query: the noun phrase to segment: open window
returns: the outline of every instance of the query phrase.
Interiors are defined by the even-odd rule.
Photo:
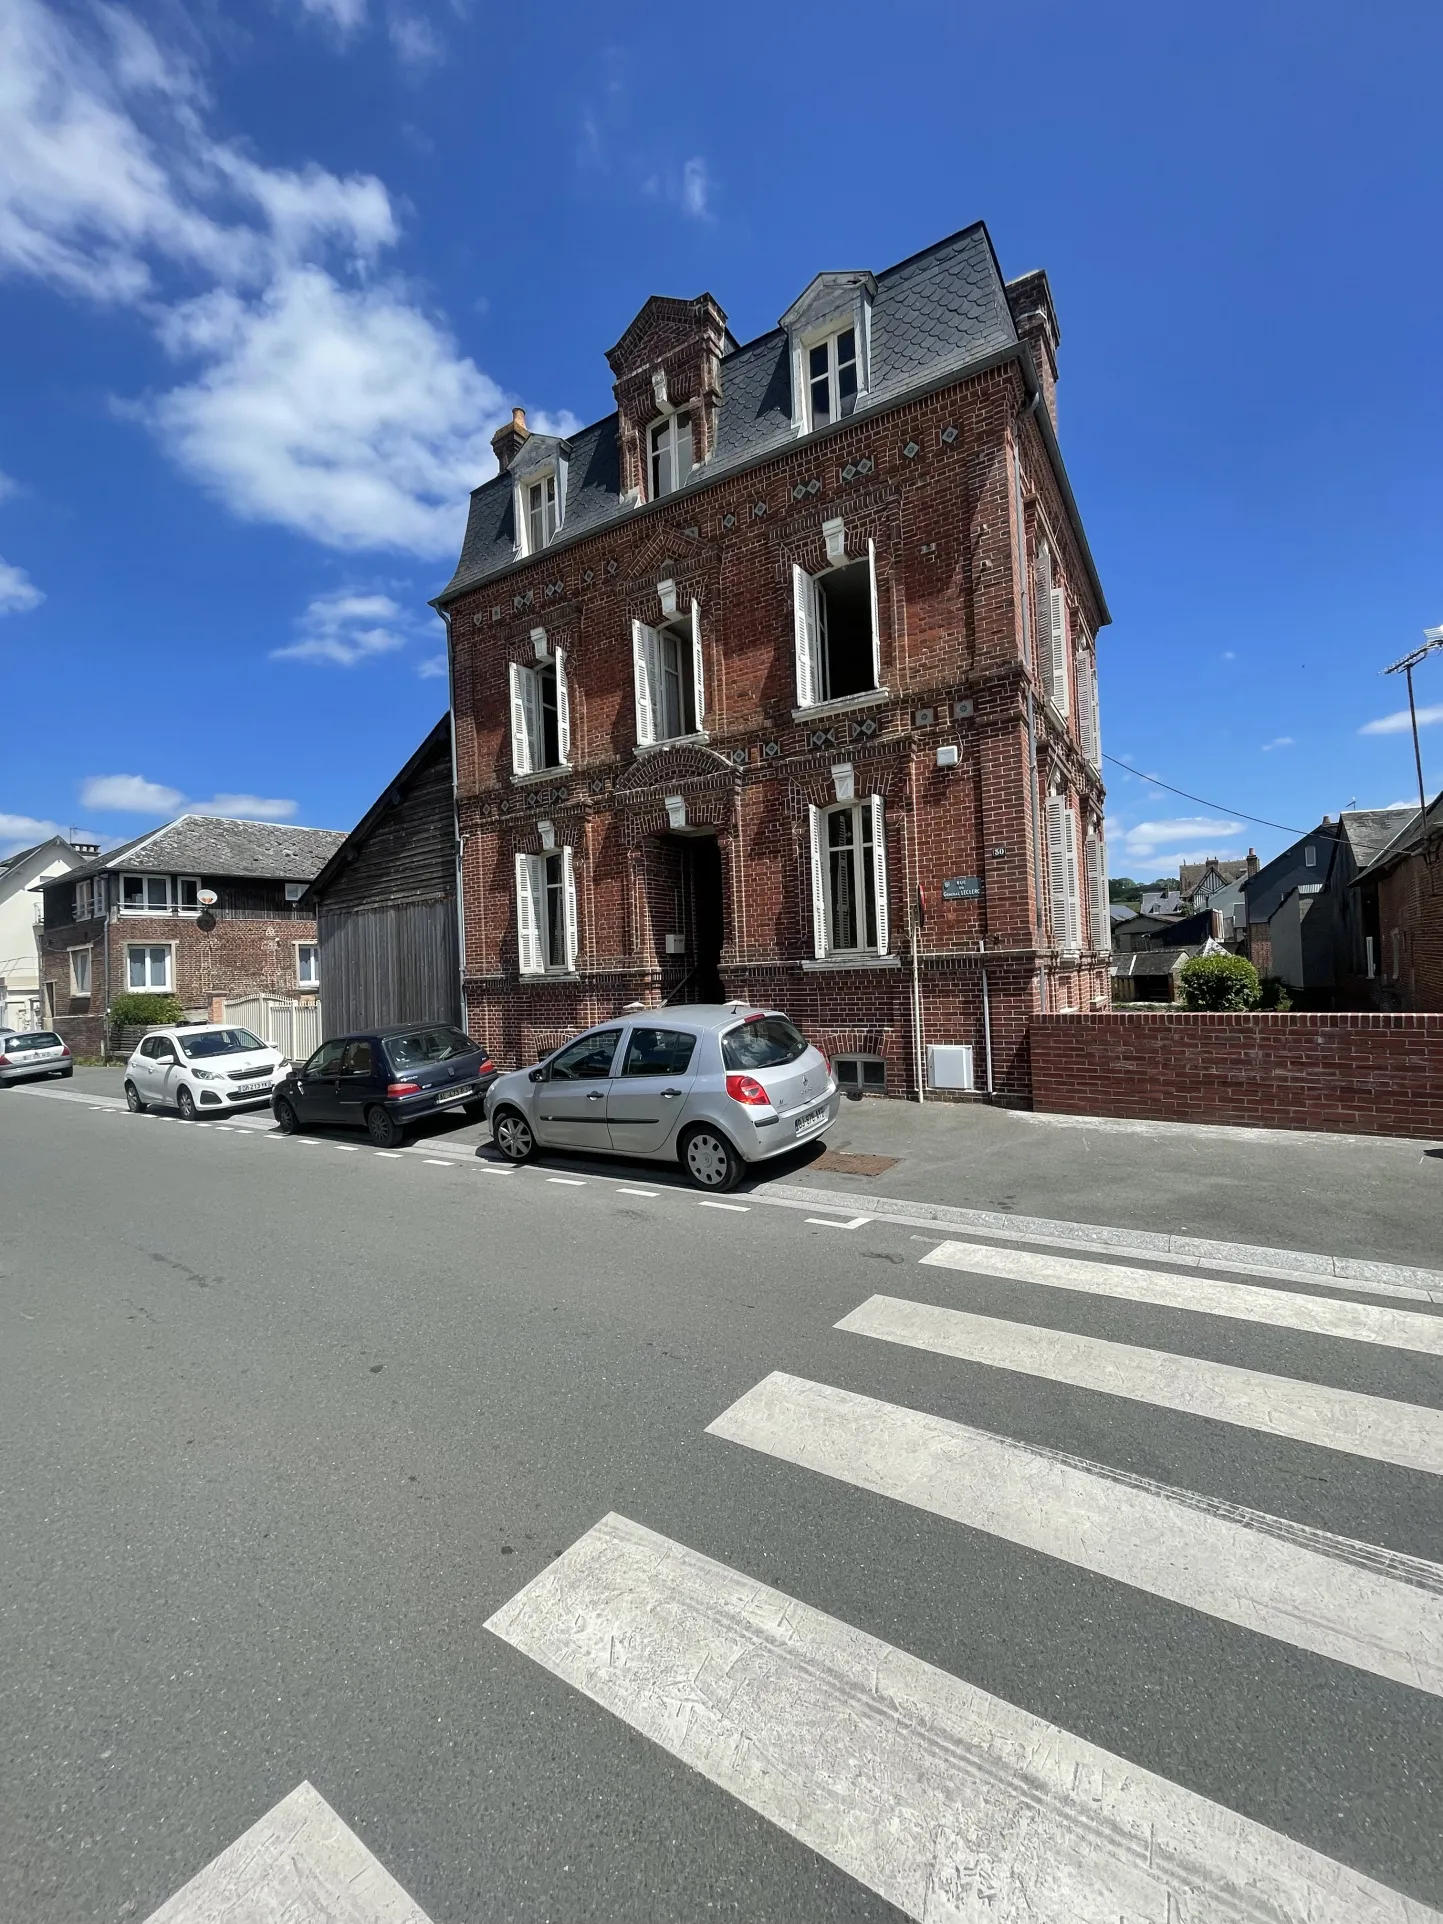
[[[875,795],[839,806],[809,809],[813,911],[814,952],[819,959],[886,955],[889,945],[888,893],[883,800]]]
[[[688,617],[677,617],[658,628],[639,621],[633,621],[633,658],[637,746],[648,746],[697,734],[704,728],[705,696],[699,605],[692,600]]]
[[[554,539],[559,526],[557,476],[549,472],[523,483],[524,548],[527,554],[537,554]]]
[[[538,854],[516,854],[518,950],[521,974],[529,976],[573,972],[577,961],[577,912],[572,850],[566,847]]]
[[[808,414],[808,427],[815,429],[850,415],[854,411],[859,387],[859,365],[856,327],[849,325],[806,347]]]
[[[570,765],[571,745],[570,706],[564,651],[556,647],[546,661],[531,664],[512,662],[508,666],[509,681],[513,775],[523,776]]]
[[[1050,796],[1045,806],[1051,909],[1051,927],[1054,947],[1076,953],[1082,947],[1082,935],[1077,822],[1075,812],[1064,796]]]
[[[813,577],[798,565],[793,568],[797,705],[804,708],[870,692],[880,687],[880,647],[877,612],[875,546],[869,540],[866,558],[845,562]]]
[[[649,469],[649,499],[656,500],[684,486],[693,472],[692,415],[689,409],[668,415],[651,426],[648,437]]]

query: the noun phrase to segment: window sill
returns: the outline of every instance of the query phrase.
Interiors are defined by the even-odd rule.
[[[794,708],[792,712],[793,723],[804,723],[814,717],[845,713],[889,701],[892,697],[889,689],[883,687],[801,708]]]
[[[574,983],[580,980],[579,970],[549,970],[539,973],[519,973],[519,982],[528,985],[537,985],[547,983]]]
[[[635,745],[634,754],[638,757],[645,757],[670,748],[708,744],[711,739],[710,732],[703,730],[693,732],[648,743],[639,743]]]
[[[510,779],[513,785],[526,786],[567,777],[575,773],[575,765],[568,763],[563,763],[521,774],[513,772]]]
[[[800,967],[806,972],[882,969],[896,969],[901,967],[901,957],[896,955],[859,955],[804,959]]]

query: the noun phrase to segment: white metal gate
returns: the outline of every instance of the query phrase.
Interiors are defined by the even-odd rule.
[[[319,1047],[322,1036],[322,1014],[319,1000],[304,1003],[285,997],[260,995],[225,1000],[223,1020],[250,1029],[292,1061],[303,1062]]]

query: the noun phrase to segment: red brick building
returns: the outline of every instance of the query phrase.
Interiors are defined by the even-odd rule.
[[[1354,882],[1375,960],[1375,986],[1382,1006],[1410,1012],[1443,1012],[1443,797],[1440,793],[1426,809],[1411,811],[1402,827]]]
[[[618,411],[564,440],[527,432],[521,414],[495,438],[501,473],[475,490],[458,570],[436,604],[447,620],[451,661],[468,1023],[501,1063],[522,1062],[631,1002],[740,998],[784,1007],[865,1086],[912,1091],[935,1043],[970,1046],[978,1089],[1026,1094],[1026,1023],[1032,1012],[1106,1005],[1110,948],[1094,639],[1108,614],[1055,436],[1057,321],[1044,273],[1005,283],[981,223],[884,272],[821,273],[767,335],[738,346],[715,299],[650,299],[609,354]]]
[[[192,1018],[208,1019],[213,998],[270,995],[315,999],[320,988],[315,909],[296,906],[307,885],[346,838],[339,832],[187,815],[43,884],[44,916],[39,935],[43,1020],[82,1053],[102,1053],[110,1007],[123,992],[173,994]]]

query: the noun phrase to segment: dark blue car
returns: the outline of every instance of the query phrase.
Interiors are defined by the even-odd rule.
[[[315,1125],[363,1128],[378,1148],[398,1145],[408,1125],[420,1117],[457,1107],[479,1120],[485,1094],[498,1073],[485,1051],[459,1030],[445,1024],[424,1024],[328,1039],[303,1066],[295,1067],[273,1088],[272,1111],[283,1134]]]

